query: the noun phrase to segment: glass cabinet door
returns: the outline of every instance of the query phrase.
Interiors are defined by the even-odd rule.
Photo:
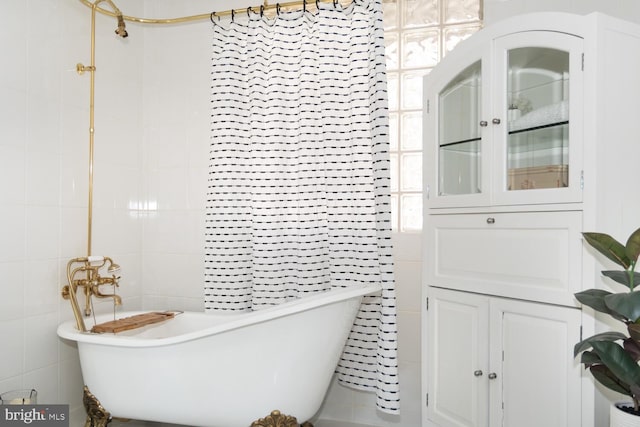
[[[576,202],[581,200],[582,149],[581,145],[583,76],[582,67],[582,39],[568,34],[545,31],[512,34],[496,40],[494,55],[496,76],[495,95],[493,102],[493,131],[493,188],[492,203],[497,204],[527,204]]]
[[[506,152],[507,174],[507,191],[568,187],[569,151],[569,110],[570,52],[544,47],[524,47],[512,49],[507,52],[507,139]]]
[[[438,95],[439,110],[438,127],[438,196],[473,194],[481,192],[481,160],[482,156],[480,126],[481,94],[481,62],[478,61],[469,66],[448,83]]]
[[[571,203],[582,201],[582,130],[583,78],[582,63],[583,41],[580,37],[552,31],[522,31],[496,38],[490,43],[449,61],[445,58],[424,80],[427,93],[425,109],[425,167],[427,208],[436,208],[560,203]],[[430,185],[437,187],[433,192]]]

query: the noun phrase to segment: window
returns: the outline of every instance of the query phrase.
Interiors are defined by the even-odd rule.
[[[482,27],[482,0],[383,0],[383,4],[390,121],[391,192],[392,210],[392,226],[395,232],[419,232],[422,228],[422,106],[422,79],[439,61],[443,56],[460,42]]]

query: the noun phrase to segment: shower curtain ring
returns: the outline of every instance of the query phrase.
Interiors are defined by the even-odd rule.
[[[280,7],[281,9],[280,3],[277,3],[276,6],[276,10],[278,17],[280,14]]]
[[[337,8],[337,4],[340,2],[337,0],[333,0],[333,4],[334,8]]]
[[[265,7],[266,6],[262,5],[260,7],[260,17],[263,17]]]
[[[252,11],[252,7],[248,7],[247,10],[247,14],[248,18],[250,18],[250,14]]]
[[[231,9],[231,19],[233,23],[235,18],[235,13],[234,9]]]
[[[215,25],[214,18],[215,16],[216,18],[216,13],[214,10],[213,13],[212,11],[210,15],[210,19],[213,25],[214,23]],[[220,19],[218,16],[218,20]]]
[[[306,4],[307,6],[306,0],[303,0],[303,12],[306,12]]]

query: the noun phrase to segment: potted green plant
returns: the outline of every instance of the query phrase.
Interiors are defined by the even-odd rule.
[[[631,398],[633,404],[627,405],[618,404],[613,405],[621,410],[611,409],[611,426],[619,425],[640,425],[640,367],[638,363],[640,359],[640,287],[635,291],[636,285],[640,284],[640,274],[634,271],[640,254],[640,229],[636,229],[629,237],[624,245],[607,234],[590,232],[582,234],[587,243],[610,260],[624,269],[603,271],[603,275],[627,288],[624,292],[614,293],[601,289],[590,289],[574,294],[579,302],[622,323],[627,333],[612,331],[599,333],[576,344],[574,348],[574,356],[581,355],[580,361],[599,383],[608,388]],[[629,418],[620,424],[613,417]]]

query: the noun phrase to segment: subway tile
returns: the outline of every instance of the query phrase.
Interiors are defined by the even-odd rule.
[[[0,91],[6,98],[11,100],[11,102],[0,102],[0,145],[24,149],[26,145],[27,131],[27,106],[24,86],[19,85],[15,86],[7,87],[1,81],[5,78],[0,77]],[[16,63],[15,67],[0,67],[0,70],[11,68],[21,68]]]
[[[0,341],[2,344],[2,350],[0,350],[2,357],[2,363],[0,363],[0,381],[5,380],[22,375],[24,359],[24,350],[25,330],[24,321],[21,317],[17,319],[5,320],[0,320]]]
[[[188,206],[187,191],[188,171],[184,168],[172,168],[170,169],[153,169],[148,172],[147,177],[149,196],[155,200],[157,200],[158,208],[163,210],[170,209],[184,209]]]
[[[24,310],[26,315],[45,314],[52,313],[57,315],[58,301],[63,284],[59,282],[59,263],[58,258],[42,260],[38,260],[29,258],[26,262],[26,267],[24,289]]]
[[[6,93],[4,88],[16,88],[22,92],[26,91],[27,83],[26,77],[27,69],[27,43],[29,39],[23,36],[19,37],[16,35],[22,35],[25,31],[28,19],[27,8],[27,1],[5,0],[0,3],[0,16],[5,17],[2,27],[2,37],[0,37],[0,50],[4,58],[9,58],[9,60],[5,59],[4,66],[0,68],[0,93]],[[0,112],[2,112],[2,103],[7,107],[15,107],[14,103],[0,102]],[[3,124],[5,118],[4,114],[0,114],[0,124]],[[0,125],[0,130],[4,127]]]
[[[0,203],[0,236],[2,236],[0,243],[0,262],[14,261],[23,260],[25,256],[25,208],[22,206],[4,206]]]
[[[25,371],[29,371],[39,369],[58,362],[58,339],[56,331],[58,323],[58,318],[57,313],[49,313],[41,315],[31,316],[24,318],[24,367]]]
[[[60,156],[52,152],[28,151],[26,161],[26,200],[27,204],[37,205],[58,206],[60,201]]]
[[[24,261],[16,261],[12,262],[0,262],[0,321],[7,321],[19,319],[24,316],[24,296],[25,292],[24,267]]]
[[[60,233],[60,208],[55,206],[27,206],[25,212],[25,235],[26,255],[27,259],[57,258],[59,255]]]
[[[86,210],[88,203],[88,189],[89,163],[87,153],[83,150],[79,150],[75,152],[66,153],[61,156],[60,179],[60,205],[66,207],[81,207]]]
[[[60,251],[60,255],[65,264],[67,260],[73,258],[87,254],[87,235],[88,213],[86,207],[63,207],[61,210],[61,228]]]
[[[55,155],[60,153],[62,144],[60,139],[61,121],[61,117],[59,101],[59,96],[48,94],[49,99],[45,98],[43,93],[32,93],[27,96],[27,127],[26,129],[28,154],[34,153],[46,153],[50,155]],[[50,178],[57,177],[57,170],[55,175],[50,173]]]
[[[23,147],[8,145],[4,145],[0,142],[0,195],[2,195],[2,203],[7,205],[22,204],[25,202],[25,155]],[[0,129],[0,136],[2,131]]]

